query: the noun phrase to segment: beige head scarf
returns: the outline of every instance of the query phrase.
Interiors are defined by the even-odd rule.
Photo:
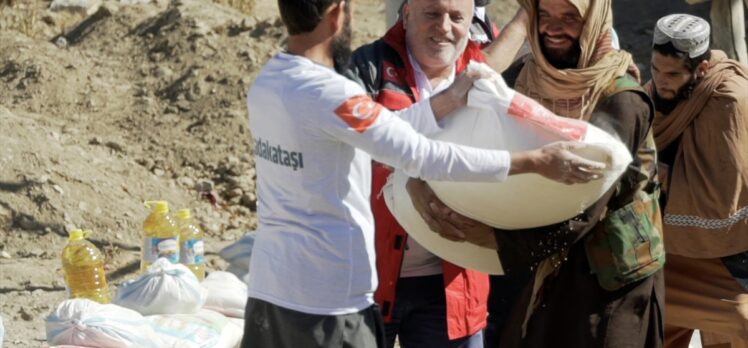
[[[548,63],[541,50],[538,29],[538,0],[519,0],[520,5],[526,10],[530,17],[528,35],[532,50],[532,56],[528,59],[517,80],[515,88],[520,92],[531,97],[559,115],[574,118],[588,120],[594,108],[604,93],[618,77],[622,77],[633,62],[630,54],[624,51],[611,49],[609,37],[612,26],[612,15],[611,0],[557,0],[568,1],[576,7],[584,20],[584,26],[580,37],[581,55],[576,69],[558,70]]]

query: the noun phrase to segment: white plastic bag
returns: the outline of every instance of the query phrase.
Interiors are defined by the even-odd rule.
[[[140,278],[122,284],[118,289],[114,303],[135,310],[144,315],[190,313],[195,313],[205,302],[206,294],[195,275],[184,265],[170,263],[166,258],[160,258],[150,266]]]
[[[102,304],[86,299],[71,299],[63,302],[46,318],[46,328],[47,340],[50,345],[70,345],[105,348],[124,347],[161,348],[165,346],[154,332],[150,324],[141,314],[126,308],[111,304]]]
[[[243,318],[246,304],[248,298],[247,289],[247,285],[233,274],[228,272],[216,271],[218,272],[211,272],[205,280],[200,285],[209,293],[203,307],[223,314],[229,317]]]

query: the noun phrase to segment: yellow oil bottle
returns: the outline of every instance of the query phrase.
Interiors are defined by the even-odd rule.
[[[85,239],[91,231],[72,230],[69,236],[69,240],[62,253],[62,263],[70,298],[83,298],[88,299],[105,304],[110,302],[110,295],[104,269],[104,259],[100,251],[92,243]]]
[[[191,270],[199,280],[203,280],[205,276],[204,240],[204,233],[197,225],[193,223],[192,217],[189,209],[181,209],[176,213],[179,231],[180,245],[180,262]]]
[[[150,208],[151,212],[145,220],[143,224],[143,229],[144,233],[141,260],[141,271],[145,270],[154,262],[159,258],[167,258],[170,262],[175,264],[179,262],[179,250],[178,231],[177,226],[174,220],[169,214],[169,206],[167,201],[149,201],[145,203],[146,207]]]

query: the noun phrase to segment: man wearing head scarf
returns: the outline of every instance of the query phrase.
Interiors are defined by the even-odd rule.
[[[497,250],[507,275],[530,268],[534,274],[516,304],[502,336],[502,347],[661,347],[663,338],[663,284],[662,266],[664,262],[658,194],[656,155],[652,130],[653,110],[650,98],[627,71],[633,60],[628,52],[611,49],[609,32],[612,24],[611,0],[519,0],[529,17],[528,32],[532,53],[508,69],[505,75],[510,85],[514,81],[516,90],[531,97],[559,115],[585,120],[617,136],[631,150],[634,160],[615,186],[594,205],[577,217],[559,224],[524,230],[497,230],[455,214],[439,202],[422,182],[413,180],[408,185],[415,207],[422,213],[432,229],[450,239],[462,239]]]
[[[736,61],[727,58],[724,52],[709,49],[710,25],[701,18],[684,14],[675,14],[661,18],[655,26],[651,64],[653,80],[646,86],[655,103],[656,113],[654,125],[655,140],[659,150],[660,172],[664,189],[661,199],[664,215],[664,229],[668,262],[665,267],[666,281],[666,347],[687,347],[694,328],[730,338],[733,347],[748,347],[748,68]]]

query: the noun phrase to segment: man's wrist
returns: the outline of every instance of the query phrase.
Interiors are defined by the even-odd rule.
[[[464,106],[467,105],[467,100],[468,98],[467,93],[458,94],[454,89],[448,89],[447,92],[450,98],[450,102],[454,107],[456,109]]]
[[[496,237],[496,233],[495,229],[491,228],[490,231],[490,241],[487,246],[489,248],[498,251],[499,249],[498,241]]]
[[[537,169],[541,160],[542,154],[540,150],[532,150],[528,151],[515,152],[511,153],[511,165],[509,175],[537,172]]]
[[[448,115],[453,111],[467,104],[467,96],[459,96],[454,92],[452,88],[449,88],[431,97],[430,102],[431,108],[437,121],[442,119]]]

